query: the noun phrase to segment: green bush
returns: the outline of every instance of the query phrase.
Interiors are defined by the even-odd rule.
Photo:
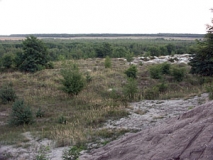
[[[171,68],[171,64],[165,62],[165,63],[160,64],[156,64],[150,67],[149,70],[151,78],[156,79],[161,79],[162,77],[162,75],[169,75],[171,71],[170,72]]]
[[[128,80],[126,84],[124,86],[123,90],[125,97],[129,98],[130,99],[134,99],[136,94],[137,94],[138,90],[137,85],[137,81],[136,80],[132,78],[128,78]]]
[[[191,67],[190,73],[195,74],[203,76],[212,76],[213,74],[213,48],[212,50],[213,42],[213,32],[211,31],[209,31],[204,37],[202,40],[197,40],[197,44],[195,48],[195,51],[190,60],[189,64]]]
[[[185,76],[185,72],[186,72],[184,68],[180,68],[174,67],[172,70],[172,75],[176,81],[181,82]]]
[[[160,79],[162,77],[162,73],[161,68],[159,65],[155,65],[151,67],[150,68],[149,70],[151,78],[156,79]]]
[[[162,63],[160,66],[162,74],[166,74],[169,75],[170,73],[171,64],[167,63]]]
[[[15,126],[26,124],[31,124],[35,121],[34,120],[33,114],[29,106],[26,105],[23,100],[16,100],[13,105],[12,108],[12,110],[10,116],[9,124],[12,125],[17,125]]]
[[[49,55],[47,49],[47,48],[43,42],[43,41],[40,40],[33,36],[29,36],[22,42],[23,46],[23,52],[17,53],[15,61],[17,66],[21,71],[28,72],[35,72],[45,68],[51,67],[51,64],[48,64],[49,60]]]
[[[92,78],[89,72],[87,72],[86,75],[86,82],[88,83],[92,81]]]
[[[66,116],[65,118],[62,114],[60,117],[59,116],[57,122],[60,124],[66,124],[67,122]]]
[[[133,60],[134,54],[135,53],[129,52],[127,53],[126,53],[125,57],[127,61],[127,62],[131,62]]]
[[[49,62],[44,66],[48,69],[54,69],[54,65],[53,62]]]
[[[148,100],[153,100],[158,98],[159,96],[159,91],[158,87],[152,87],[154,88],[147,89],[144,94],[144,98]]]
[[[3,67],[9,69],[7,68],[12,68],[12,66],[14,63],[14,55],[12,54],[5,54],[2,58],[2,65]]]
[[[81,90],[85,87],[85,80],[83,76],[79,71],[78,67],[75,64],[70,67],[72,68],[67,69],[63,69],[61,72],[62,77],[63,75],[63,79],[61,81],[63,85],[62,90],[71,95],[78,95]]]
[[[111,64],[112,66],[111,61],[111,60],[109,56],[106,56],[105,61],[104,65],[105,63],[105,68],[111,68]]]
[[[168,86],[169,85],[165,84],[165,82],[163,82],[157,85],[159,93],[160,92],[165,92],[167,90]]]
[[[133,78],[137,78],[137,67],[135,65],[131,65],[124,73],[128,76],[126,77]]]
[[[8,83],[10,84],[3,84],[3,85],[0,89],[0,98],[2,103],[5,104],[11,101],[15,101],[15,100],[17,97],[13,88],[12,87],[12,83]]]

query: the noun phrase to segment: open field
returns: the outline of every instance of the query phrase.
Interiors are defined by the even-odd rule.
[[[182,64],[177,64],[173,67],[186,68],[186,74],[182,82],[178,82],[171,76],[165,76],[163,83],[161,79],[154,79],[150,77],[149,67],[154,65],[145,64],[143,65],[137,65],[138,71],[136,78],[138,90],[131,99],[126,96],[124,90],[127,83],[127,78],[123,71],[129,68],[129,63],[122,59],[112,59],[112,68],[104,68],[104,59],[98,58],[93,59],[60,61],[54,63],[55,68],[40,71],[33,74],[17,72],[2,72],[0,76],[0,85],[10,82],[12,83],[18,97],[24,100],[32,109],[34,114],[38,113],[39,108],[44,112],[44,116],[35,118],[35,123],[31,125],[12,127],[7,124],[10,114],[12,103],[1,105],[0,110],[0,139],[1,145],[14,145],[14,147],[27,147],[23,142],[27,142],[32,140],[26,138],[22,133],[30,132],[32,136],[39,140],[47,138],[54,141],[55,147],[71,146],[75,145],[80,146],[87,146],[87,149],[91,147],[91,143],[98,144],[93,146],[100,146],[105,144],[119,136],[127,132],[131,132],[133,129],[117,129],[112,131],[111,129],[101,129],[105,122],[122,118],[130,115],[126,109],[129,107],[129,102],[139,101],[147,98],[152,99],[166,99],[183,98],[187,99],[205,92],[205,85],[212,81],[211,78],[205,80],[195,76],[188,74],[189,66]],[[88,72],[92,79],[78,96],[73,97],[64,93],[61,89],[61,78],[60,69],[67,68],[73,63],[78,64],[80,70],[85,76]],[[157,87],[162,85],[167,87],[162,91],[155,90]],[[139,111],[138,114],[145,114]]]

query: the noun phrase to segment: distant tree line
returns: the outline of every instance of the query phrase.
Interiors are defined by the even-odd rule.
[[[36,37],[57,37],[61,38],[61,37],[65,38],[80,37],[172,37],[170,38],[176,37],[180,37],[197,38],[203,38],[204,36],[204,34],[177,34],[163,33],[160,33],[156,34],[29,34],[11,34],[10,37],[24,37],[32,35]]]
[[[82,40],[84,39],[78,40],[73,40],[51,39],[47,39],[39,40],[39,42],[42,41],[47,49],[48,54],[48,61],[55,61],[67,59],[96,58],[103,58],[107,57],[114,58],[119,58],[123,57],[131,60],[131,57],[136,56],[153,56],[168,55],[190,53],[194,53],[195,47],[194,49],[195,42],[187,40],[170,40],[162,39],[156,38],[158,39],[142,39],[138,40],[128,39],[119,39],[111,40],[113,39],[108,40],[104,39],[100,40],[101,39]],[[24,45],[23,41],[11,41],[0,41],[0,64],[7,68],[14,66],[13,62],[17,55],[21,56],[24,50],[25,45]]]

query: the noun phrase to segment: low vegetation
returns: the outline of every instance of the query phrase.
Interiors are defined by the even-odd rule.
[[[28,131],[40,138],[48,138],[56,141],[56,146],[73,146],[63,154],[63,159],[76,159],[81,151],[87,148],[89,143],[94,142],[101,137],[105,141],[100,141],[100,145],[104,145],[116,137],[115,132],[119,136],[130,131],[128,130],[122,131],[98,130],[109,119],[115,120],[129,115],[126,109],[128,102],[149,99],[160,99],[185,98],[202,93],[207,91],[212,93],[212,77],[204,77],[190,74],[190,66],[185,64],[172,64],[168,63],[158,64],[151,64],[129,65],[134,53],[137,56],[137,52],[141,46],[132,44],[130,51],[123,46],[130,44],[122,41],[122,46],[118,47],[114,41],[112,44],[106,43],[99,44],[89,51],[97,55],[90,58],[82,56],[81,51],[74,50],[82,57],[72,59],[74,55],[72,52],[70,59],[66,54],[55,55],[55,50],[50,51],[52,58],[56,56],[55,60],[61,60],[52,62],[55,68],[49,67],[47,59],[41,64],[35,65],[35,68],[29,68],[30,63],[22,68],[29,69],[22,72],[16,69],[15,59],[12,54],[1,59],[2,64],[0,78],[0,95],[1,101],[0,112],[4,112],[6,116],[0,118],[3,123],[0,126],[0,143],[4,140],[15,144],[20,142],[21,133]],[[170,54],[180,51],[172,44],[163,44],[157,48]],[[145,51],[147,56],[157,54],[156,48],[149,49]],[[112,58],[115,57],[124,57],[128,57],[127,61],[121,58]],[[13,140],[15,134],[19,140]],[[69,44],[64,44],[66,48]],[[25,53],[19,52],[17,55]],[[81,43],[77,44],[82,47]],[[122,54],[124,50],[126,54]],[[58,47],[59,44],[54,44]],[[8,60],[8,65],[5,61]],[[41,154],[41,157],[46,155]]]

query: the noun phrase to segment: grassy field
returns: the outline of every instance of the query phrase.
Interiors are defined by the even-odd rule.
[[[112,68],[104,68],[104,59],[93,58],[95,59],[60,61],[54,63],[54,69],[48,69],[37,72],[33,74],[27,73],[22,73],[17,71],[11,72],[2,72],[0,75],[0,85],[11,82],[16,93],[19,98],[23,99],[32,109],[35,116],[39,109],[45,114],[40,118],[35,118],[35,123],[31,125],[12,127],[7,124],[11,110],[12,102],[8,104],[1,104],[0,109],[0,140],[1,144],[19,144],[19,143],[27,140],[20,134],[29,131],[35,136],[42,138],[47,138],[55,140],[57,142],[57,146],[65,146],[70,145],[83,144],[96,141],[100,137],[113,137],[129,131],[127,130],[117,130],[113,131],[109,129],[99,130],[99,129],[108,119],[118,119],[129,115],[125,109],[130,101],[137,101],[149,98],[158,99],[187,98],[205,92],[205,86],[211,82],[212,78],[205,79],[207,78],[198,77],[188,74],[190,68],[187,65],[181,64],[171,67],[181,68],[185,68],[185,74],[183,80],[178,82],[170,75],[165,75],[160,79],[154,79],[150,77],[150,73],[149,71],[150,65],[138,65],[137,67],[138,71],[136,80],[137,82],[138,91],[132,99],[128,99],[123,93],[123,89],[127,82],[127,78],[123,71],[129,68],[129,64],[122,59],[112,59]],[[71,96],[65,93],[61,89],[62,86],[61,81],[62,77],[59,71],[63,68],[69,68],[72,63],[76,63],[83,75],[89,74],[92,79],[80,93],[78,96]],[[164,86],[162,91],[159,86]]]

